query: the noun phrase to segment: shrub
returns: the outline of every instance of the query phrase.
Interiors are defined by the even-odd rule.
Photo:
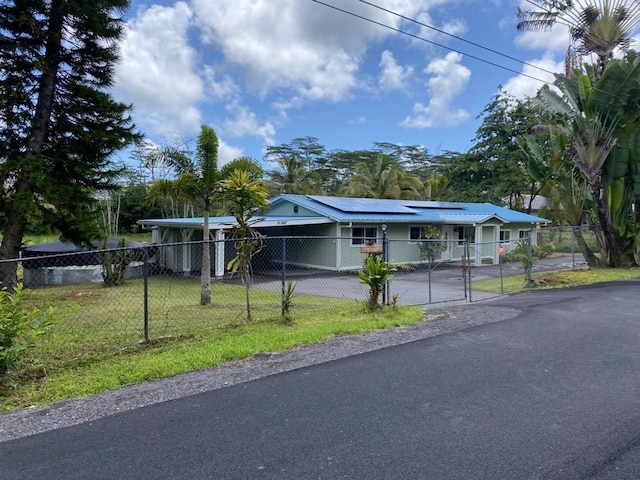
[[[110,251],[105,251],[101,254],[100,258],[102,266],[102,273],[104,285],[108,287],[113,286],[122,285],[125,280],[126,269],[131,262],[133,258],[131,250],[123,248],[126,246],[126,242],[123,237],[118,243],[118,250]]]
[[[22,284],[18,284],[14,292],[10,293],[6,289],[0,290],[0,382],[7,383],[9,371],[18,367],[26,352],[36,344],[38,340],[55,322],[54,314],[52,308],[42,313],[37,309],[28,310],[23,304],[22,298],[24,293]]]

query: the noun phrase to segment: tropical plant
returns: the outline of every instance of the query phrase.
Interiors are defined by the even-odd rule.
[[[626,266],[630,258],[624,248],[627,218],[620,219],[617,213],[623,206],[623,193],[614,191],[615,180],[621,172],[623,178],[637,170],[637,156],[630,163],[629,150],[623,155],[611,155],[618,143],[626,141],[622,133],[629,129],[636,129],[635,120],[640,112],[637,103],[632,100],[640,95],[640,60],[630,62],[619,60],[610,62],[601,74],[597,69],[587,67],[585,72],[575,70],[571,76],[557,75],[555,84],[560,93],[544,86],[539,93],[538,102],[546,112],[555,119],[551,128],[560,150],[566,155],[584,178],[590,190],[591,199],[595,205],[595,211],[607,250],[606,255],[609,266]],[[625,145],[636,154],[640,153],[633,145]],[[619,220],[616,229],[613,219],[617,216]],[[617,163],[619,172],[611,173]],[[624,182],[618,183],[624,191]],[[604,168],[608,162],[609,169]]]
[[[397,160],[384,154],[378,154],[375,162],[360,162],[355,167],[355,172],[348,185],[339,193],[344,196],[389,199],[422,199],[424,186],[418,177],[407,174]]]
[[[252,276],[252,259],[264,246],[262,235],[251,226],[259,219],[254,218],[255,214],[266,209],[268,205],[267,201],[269,194],[262,182],[252,178],[250,174],[242,170],[235,170],[225,179],[218,182],[220,189],[219,197],[223,200],[235,218],[236,224],[229,230],[228,238],[234,239],[234,247],[237,255],[227,263],[227,268],[232,274],[239,273],[245,286],[247,315],[247,321],[252,321],[250,301],[250,288]]]
[[[178,175],[177,180],[158,180],[152,184],[149,193],[150,199],[157,198],[169,198],[176,197],[181,200],[187,205],[191,202],[196,201],[201,202],[203,214],[203,242],[201,268],[201,287],[200,304],[205,305],[211,303],[211,278],[210,233],[209,223],[212,207],[212,201],[219,178],[218,163],[218,155],[219,141],[214,129],[203,124],[197,142],[195,154],[179,147],[164,147],[163,152],[163,162],[174,168]]]
[[[252,158],[247,156],[243,156],[234,159],[221,167],[219,173],[220,180],[228,177],[236,170],[242,170],[250,174],[253,179],[260,180],[264,177],[265,173],[259,162]]]
[[[320,189],[321,178],[318,172],[314,171],[309,171],[304,161],[295,154],[279,158],[277,162],[279,168],[270,172],[269,173],[270,180],[276,193],[293,194],[323,194],[321,187]]]
[[[9,292],[6,288],[0,290],[0,383],[6,383],[8,379],[8,372],[19,365],[26,352],[37,343],[38,339],[56,322],[54,312],[51,308],[43,312],[36,309],[27,309],[23,303],[24,290],[22,284],[17,284],[13,292]]]
[[[522,19],[517,25],[517,30],[545,31],[560,23],[568,26],[571,39],[571,44],[568,51],[567,60],[568,71],[575,67],[580,57],[594,53],[598,58],[598,69],[603,71],[607,63],[613,59],[614,51],[618,48],[623,51],[627,51],[630,46],[632,32],[640,20],[640,3],[635,0],[533,0],[529,1],[539,9],[524,11],[518,8],[517,16]]]
[[[386,285],[392,278],[391,271],[387,262],[383,261],[381,255],[371,255],[367,257],[364,270],[358,272],[360,282],[369,286],[369,308],[373,311],[377,310],[381,308],[380,297],[384,290]]]
[[[113,190],[123,170],[110,160],[113,153],[128,146],[140,138],[129,116],[130,106],[114,100],[110,92],[118,56],[117,44],[123,32],[123,12],[130,3],[125,0],[107,0],[83,2],[61,0],[35,1],[6,0],[0,3],[0,182],[0,228],[2,232],[0,259],[17,259],[25,232],[35,225],[48,226],[61,232],[63,237],[79,244],[87,244],[100,236],[98,224],[100,211],[96,206],[95,192]],[[1,262],[0,267],[0,284],[11,289],[17,285],[17,262]]]
[[[528,169],[533,179],[541,185],[541,192],[545,195],[548,204],[559,204],[562,216],[565,222],[572,226],[572,231],[581,252],[587,263],[591,267],[601,266],[601,262],[584,239],[581,226],[589,219],[587,201],[590,194],[584,179],[572,164],[571,160],[565,158],[566,153],[560,150],[555,134],[551,130],[548,142],[541,144],[542,138],[526,135],[518,138],[518,144],[528,158]]]
[[[290,324],[293,322],[292,311],[294,305],[293,301],[295,292],[295,284],[290,281],[286,283],[286,287],[283,292],[282,301],[282,307],[281,314],[282,322],[286,324]]]

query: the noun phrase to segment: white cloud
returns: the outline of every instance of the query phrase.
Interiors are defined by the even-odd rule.
[[[452,109],[450,105],[454,98],[465,90],[470,78],[471,71],[460,63],[462,55],[451,51],[443,58],[432,60],[424,72],[432,75],[428,83],[428,89],[431,97],[428,104],[416,103],[413,108],[413,115],[409,116],[400,124],[404,127],[421,128],[456,126],[469,118],[469,113],[463,109]]]
[[[196,131],[201,123],[201,114],[196,104],[203,96],[203,83],[197,72],[196,66],[198,59],[195,51],[188,43],[187,34],[193,13],[185,2],[177,2],[172,8],[155,5],[145,10],[138,11],[137,16],[127,24],[124,37],[121,43],[122,62],[116,68],[114,91],[118,97],[134,104],[134,115],[137,122],[143,127],[149,128],[160,134],[172,131]]]
[[[350,125],[362,125],[367,123],[367,119],[365,116],[361,116],[356,118],[355,118],[348,121],[347,124]]]
[[[201,30],[201,40],[221,50],[225,64],[243,73],[244,86],[251,92],[267,95],[276,92],[279,98],[274,104],[282,108],[296,107],[312,101],[325,101],[338,102],[349,97],[360,84],[359,71],[367,50],[373,42],[394,34],[389,30],[311,1],[272,0],[266,1],[244,0],[217,0],[213,9],[211,0],[193,0],[192,4],[196,15],[196,21]],[[335,6],[394,27],[408,23],[398,17],[360,2],[337,2]],[[407,17],[414,17],[434,6],[444,4],[447,0],[390,0],[384,7]]]
[[[560,73],[564,72],[564,60],[560,61],[555,61],[551,55],[545,55],[543,58],[529,61],[529,65],[524,65],[522,73],[529,76],[520,75],[511,78],[504,84],[503,89],[508,93],[519,99],[524,99],[529,96],[534,96],[537,92],[544,84],[541,80],[545,82],[553,83],[555,79],[551,72]],[[539,68],[532,67],[531,64]]]
[[[235,147],[230,145],[221,139],[219,139],[218,162],[219,168],[225,165],[235,159],[243,156],[243,149]]]
[[[235,117],[226,120],[224,124],[224,132],[234,137],[242,137],[248,135],[256,136],[260,138],[268,145],[273,145],[275,142],[275,127],[268,121],[260,125],[256,114],[247,107],[235,104],[227,106],[227,110],[234,113]]]
[[[378,83],[382,89],[387,91],[394,90],[401,90],[405,88],[407,80],[411,77],[413,70],[411,66],[404,67],[398,64],[395,59],[392,52],[386,50],[381,53],[381,59],[379,65],[381,67],[381,71]]]
[[[218,74],[213,66],[205,66],[203,69],[203,74],[206,81],[206,91],[208,96],[215,100],[221,101],[236,100],[239,98],[240,93],[240,89],[234,80],[230,75],[226,75],[222,78],[218,80]]]

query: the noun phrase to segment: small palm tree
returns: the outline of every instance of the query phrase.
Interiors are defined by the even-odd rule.
[[[384,290],[386,283],[390,281],[392,277],[391,272],[387,263],[383,261],[381,255],[373,255],[366,258],[365,269],[358,272],[360,280],[360,282],[369,286],[369,306],[372,311],[380,309],[380,296]]]
[[[269,195],[262,181],[252,178],[248,172],[241,170],[235,170],[225,179],[218,182],[220,190],[220,197],[225,203],[236,220],[236,225],[229,231],[229,237],[235,240],[234,247],[237,255],[228,263],[227,267],[232,273],[239,273],[245,285],[246,293],[247,321],[252,321],[250,302],[250,288],[252,272],[251,263],[252,259],[263,247],[262,235],[252,227],[256,220],[253,215],[267,208],[267,200]]]

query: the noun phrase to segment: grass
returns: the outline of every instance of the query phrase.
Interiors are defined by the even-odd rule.
[[[555,288],[575,286],[621,280],[626,280],[640,278],[640,268],[614,268],[598,269],[580,268],[573,270],[562,270],[546,272],[537,272],[532,275],[533,283],[532,289]],[[523,275],[503,277],[503,283],[504,293],[510,293],[519,291],[525,288],[525,279]],[[501,280],[499,278],[495,279],[480,280],[472,283],[472,289],[477,290],[495,293],[501,293]]]
[[[69,398],[89,395],[118,387],[167,377],[190,371],[216,366],[226,361],[245,358],[261,353],[280,351],[323,341],[337,335],[360,333],[415,323],[423,319],[421,307],[400,306],[373,313],[365,311],[363,301],[295,295],[290,313],[294,321],[286,325],[280,317],[280,292],[251,289],[254,322],[245,322],[245,290],[243,286],[214,283],[212,287],[213,305],[199,306],[199,281],[186,278],[151,277],[149,289],[149,319],[150,343],[139,343],[143,336],[142,281],[130,280],[123,287],[109,288],[96,284],[31,289],[24,294],[27,305],[42,308],[51,305],[58,311],[59,322],[42,343],[33,351],[22,368],[12,375],[16,385],[5,389],[0,399],[0,411],[35,405],[42,405]]]

